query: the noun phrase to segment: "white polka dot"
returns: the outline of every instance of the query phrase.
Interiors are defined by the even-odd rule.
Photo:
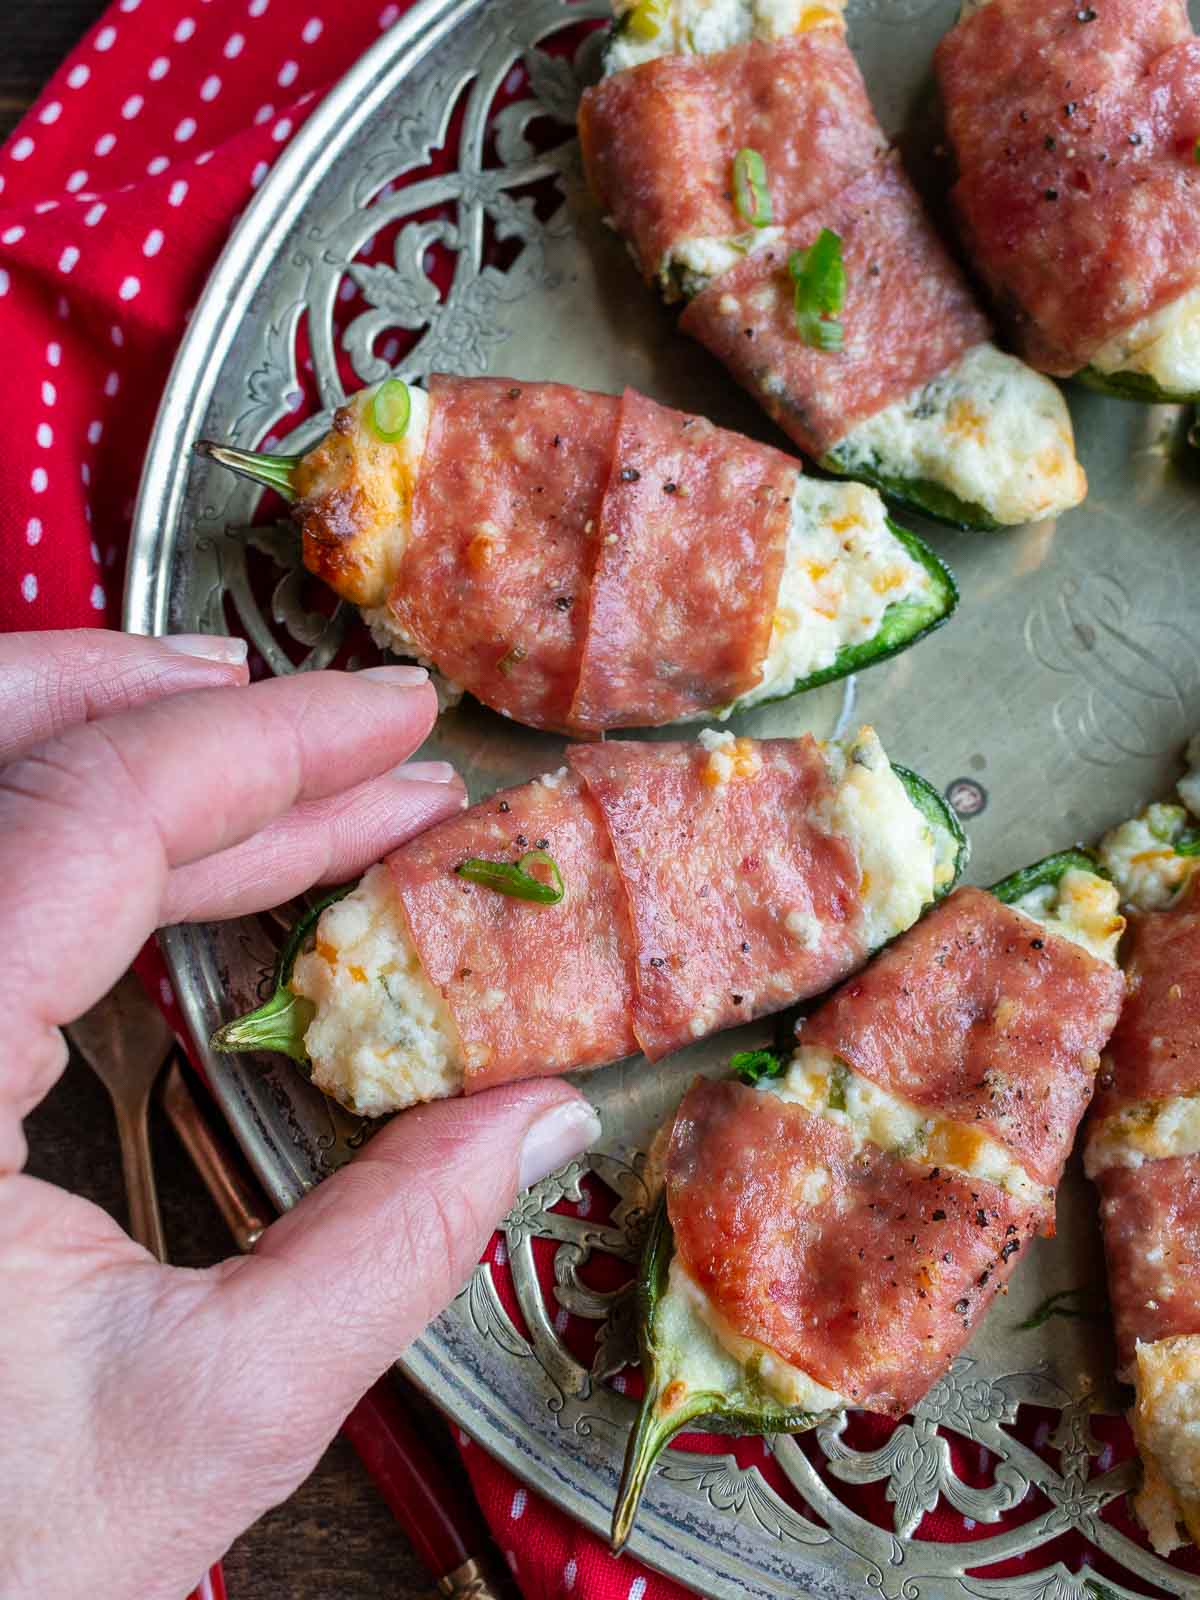
[[[44,200],[37,203],[34,207],[35,214],[40,215],[50,212],[58,208],[59,202],[55,200]]]
[[[99,565],[101,562],[101,555],[97,543],[93,540],[90,544],[90,554],[93,562]]]
[[[67,320],[70,315],[70,303],[64,294],[58,300],[56,310],[60,319]]]
[[[380,29],[386,29],[392,26],[399,16],[401,9],[398,4],[388,4],[379,15],[378,24]]]
[[[43,533],[43,525],[40,518],[32,517],[28,521],[26,527],[26,541],[31,546],[36,546],[41,540]]]
[[[38,425],[36,432],[36,438],[38,445],[42,448],[50,448],[53,443],[53,431],[49,424],[43,422]]]
[[[186,117],[179,122],[174,132],[174,137],[177,142],[185,142],[193,137],[197,129],[197,124],[194,118]]]
[[[626,1389],[626,1380],[622,1374],[618,1374],[612,1378],[613,1389],[620,1393],[624,1393]]]
[[[93,420],[88,426],[86,436],[89,444],[95,445],[99,443],[103,433],[103,425],[101,421],[97,420]]]
[[[47,346],[46,353],[46,359],[49,365],[53,367],[57,367],[61,364],[62,354],[62,347],[57,341],[53,341]]]
[[[82,463],[80,470],[81,480],[85,487],[90,486],[91,480],[91,473],[90,466],[86,463]]]
[[[223,52],[226,58],[230,60],[236,59],[241,53],[245,44],[245,37],[240,33],[235,33],[230,35],[225,44]],[[255,15],[262,14],[251,12]]]
[[[11,158],[18,161],[24,161],[33,153],[35,146],[33,139],[28,136],[24,136],[13,144],[10,151]]]
[[[11,245],[19,242],[25,236],[25,228],[21,225],[17,224],[4,231],[0,236],[0,242]]]
[[[2,174],[0,174],[0,193],[3,193],[5,185],[5,180]]]
[[[97,202],[92,205],[84,216],[83,221],[86,226],[93,227],[102,219],[106,211],[106,205],[102,202]]]
[[[283,87],[288,87],[295,81],[299,70],[298,63],[293,60],[288,60],[283,64],[277,77],[278,84]]]
[[[179,43],[186,43],[194,34],[197,26],[191,17],[185,17],[179,22],[174,31],[174,40]]]
[[[154,228],[147,236],[142,247],[144,255],[149,258],[158,254],[164,242],[164,235],[161,229]]]
[[[38,584],[36,576],[28,572],[22,579],[21,592],[24,599],[30,603],[36,600],[38,592]]]
[[[139,94],[134,94],[126,99],[121,108],[121,114],[124,119],[131,120],[139,114],[144,105],[144,97]]]
[[[62,103],[56,100],[48,103],[39,114],[39,121],[45,125],[50,125],[57,121],[62,111]]]
[[[106,156],[116,146],[116,136],[111,133],[106,133],[97,140],[94,146],[94,153],[98,156]]]
[[[93,608],[97,611],[103,611],[106,606],[106,596],[104,588],[98,583],[93,586],[90,596],[90,601]]]
[[[124,336],[122,328],[118,325],[113,325],[110,330],[110,336],[112,344],[118,348],[124,346]]]
[[[141,287],[140,281],[135,275],[128,275],[123,280],[119,289],[119,297],[125,301],[131,300],[137,296]]]
[[[562,1575],[564,1589],[568,1591],[574,1587],[577,1577],[577,1564],[575,1558],[570,1558],[564,1566]]]
[[[69,273],[74,269],[80,258],[80,252],[77,246],[71,245],[66,245],[61,253],[58,263],[59,270],[64,273]]]
[[[170,159],[163,155],[159,155],[152,159],[147,165],[147,173],[152,176],[156,176],[167,170],[170,164]]]
[[[101,52],[108,52],[116,40],[117,34],[116,29],[111,26],[106,26],[100,30],[95,39],[94,44],[96,49]]]
[[[287,139],[292,131],[292,124],[290,120],[286,118],[282,118],[277,122],[272,130],[272,138],[277,142],[281,142]]]
[[[174,207],[180,206],[188,193],[188,183],[181,179],[174,181],[168,195],[168,203]]]
[[[73,194],[84,188],[87,182],[88,173],[82,169],[76,169],[69,176],[66,182],[67,191]]]
[[[347,278],[341,282],[338,291],[338,297],[340,301],[347,302],[354,298],[356,291],[356,285],[351,279]]]
[[[267,122],[274,116],[275,110],[274,106],[269,104],[264,104],[258,108],[254,116],[254,121],[256,125],[261,125]]]
[[[71,69],[66,81],[71,88],[76,89],[83,87],[90,80],[90,70],[86,65],[78,64]]]
[[[6,269],[0,267],[0,297],[7,295],[11,282],[10,275]]]
[[[104,394],[110,398],[115,397],[119,390],[120,384],[120,379],[117,372],[111,371],[107,376],[104,383],[103,390]]]
[[[175,996],[171,985],[165,976],[160,978],[159,989],[160,997],[163,1004],[169,1007],[175,1005]]]
[[[200,98],[206,102],[212,102],[221,92],[222,83],[219,76],[212,74],[207,77],[200,88]]]
[[[198,155],[195,159],[197,165],[205,165],[212,160],[215,153],[211,148]]]
[[[148,70],[148,75],[152,81],[160,81],[169,72],[171,63],[168,58],[163,56],[157,56],[151,64]]]
[[[524,1513],[527,1505],[527,1491],[523,1488],[518,1488],[514,1493],[510,1509],[510,1516],[512,1520],[519,1520]]]
[[[306,22],[302,31],[301,36],[304,42],[310,44],[315,43],[319,38],[323,30],[323,24],[320,18],[313,17]]]
[[[34,468],[30,481],[33,492],[39,494],[44,493],[48,486],[48,474],[43,467]]]
[[[645,1594],[647,1586],[647,1582],[644,1577],[638,1576],[633,1581],[628,1591],[628,1600],[641,1600]]]
[[[141,0],[121,0],[120,7],[121,11],[127,13],[131,13],[137,10],[141,3]]]
[[[494,1255],[493,1259],[497,1266],[504,1266],[508,1260],[508,1256],[506,1244],[503,1239],[498,1239],[495,1246]]]
[[[90,504],[85,504],[84,509],[84,517],[86,522],[89,526],[92,524],[93,518],[92,509]]]
[[[250,181],[252,187],[257,188],[266,176],[269,170],[269,165],[264,161],[258,161],[251,174]]]
[[[270,0],[249,0],[248,8],[248,14],[255,18],[260,17],[267,11]]]
[[[41,396],[44,404],[48,406],[52,406],[56,403],[57,393],[55,385],[49,380],[44,380],[41,387]]]

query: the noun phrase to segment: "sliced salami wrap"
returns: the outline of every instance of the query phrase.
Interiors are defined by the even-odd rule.
[[[847,1131],[775,1096],[732,1081],[697,1081],[685,1096],[674,1125],[667,1162],[668,1205],[679,1261],[737,1333],[758,1341],[856,1405],[897,1416],[906,1412],[947,1368],[996,1290],[1011,1274],[1023,1243],[1043,1222],[1042,1208],[1025,1205],[996,1186],[944,1170],[923,1168],[869,1146],[860,1149]]]
[[[1111,1166],[1098,1175],[1110,1298],[1118,1344],[1119,1372],[1128,1382],[1133,1376],[1136,1345],[1174,1336],[1200,1334],[1200,1154],[1150,1161],[1138,1167]]]
[[[633,1027],[642,1050],[653,1060],[711,1032],[820,992],[855,968],[868,954],[862,919],[859,868],[851,845],[822,821],[822,807],[833,792],[832,779],[817,744],[808,737],[757,742],[724,782],[715,778],[716,764],[703,748],[691,744],[614,741],[571,749],[568,759],[603,815],[626,894],[635,947]]]
[[[1105,1044],[1116,1021],[1123,993],[1122,973],[1074,943],[1055,935],[980,889],[960,887],[832,997],[800,1029],[802,1044],[824,1046],[847,1062],[854,1071],[916,1105],[973,1128],[1002,1143],[1037,1183],[1056,1185],[1080,1119],[1089,1102]]]
[[[1177,0],[1120,0],[1089,8],[1096,20],[1081,24],[1079,7],[1036,0],[994,0],[941,41],[937,64],[961,174],[953,192],[969,246],[1027,358],[1045,371],[1065,376],[1080,370],[1108,341],[1189,290],[1200,278],[1200,171],[1193,156],[1200,125],[1200,50]]]
[[[596,523],[612,460],[619,401],[614,397],[556,384],[433,375],[428,384],[433,415],[414,501],[412,533],[389,602],[399,627],[450,679],[467,684],[478,698],[521,722],[564,729],[578,678],[588,586],[595,557]]]
[[[462,1043],[467,1093],[504,1081],[598,1065],[634,1052],[638,1046],[633,1032],[633,948],[624,893],[601,812],[578,779],[568,774],[550,781],[537,781],[500,793],[460,817],[434,827],[394,853],[387,862],[401,900],[411,939],[427,974],[444,996]],[[466,858],[480,856],[511,862],[533,847],[547,850],[559,866],[566,892],[558,905],[544,906],[512,898],[456,876],[455,869]]]
[[[586,632],[570,721],[580,731],[667,723],[730,703],[758,684],[769,645],[787,540],[796,463],[782,453],[655,402],[627,388],[622,399],[611,475],[599,513],[598,557],[587,604]]]
[[[989,337],[989,327],[963,279],[923,215],[920,202],[895,158],[875,164],[841,191],[814,207],[779,243],[760,250],[717,279],[688,303],[680,327],[705,345],[758,400],[791,439],[811,456],[821,457],[861,420],[904,398]],[[806,344],[798,331],[788,259],[792,251],[810,247],[825,228],[840,236],[846,276],[842,351],[823,351]]]
[[[770,44],[755,40],[712,55],[666,56],[615,74],[585,92],[580,106],[580,132],[589,183],[620,234],[629,241],[645,278],[656,279],[674,248],[690,240],[746,235],[750,225],[733,204],[731,172],[739,149],[753,148],[764,158],[775,224],[786,227],[880,156],[885,147],[858,68],[842,37],[833,30],[820,29]]]

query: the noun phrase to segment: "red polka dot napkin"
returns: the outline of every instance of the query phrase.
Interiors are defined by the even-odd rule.
[[[187,318],[240,211],[323,91],[401,14],[401,6],[373,0],[119,0],[64,63],[0,154],[0,316],[6,360],[0,407],[0,628],[118,625],[126,545],[141,462],[161,391]],[[467,1469],[500,1547],[528,1600],[681,1600],[683,1589],[626,1558],[614,1561],[600,1541],[523,1486],[505,1468],[459,1434]],[[697,1437],[685,1442],[701,1453],[733,1453],[741,1466],[756,1465],[778,1491],[796,1501],[761,1440],[731,1441]],[[920,1538],[963,1540],[996,1534],[942,1502],[919,1527]],[[889,1527],[893,1510],[882,1483],[837,1492],[860,1514]],[[962,1481],[985,1483],[995,1464],[957,1439],[951,1445]],[[489,1267],[513,1319],[520,1318],[499,1238],[489,1250]],[[182,1024],[155,953],[138,964],[182,1033]],[[856,1448],[880,1448],[892,1426],[858,1417]],[[1075,1570],[1087,1559],[1080,1538],[1067,1532],[1051,1554]],[[1030,1414],[1023,1432],[1035,1448],[1052,1451],[1050,1420]],[[594,1339],[594,1326],[562,1313],[560,1332],[569,1345]],[[1098,1470],[1129,1451],[1128,1438],[1118,1423]],[[552,1249],[539,1261],[548,1294],[552,1280]],[[1132,1532],[1123,1510],[1115,1506],[1105,1516]],[[1011,1520],[1026,1521],[1038,1508],[1022,1503]],[[577,1210],[604,1200],[589,1191]],[[1004,1571],[1028,1567],[1028,1558],[1015,1558]],[[635,1374],[610,1380],[636,1389]]]

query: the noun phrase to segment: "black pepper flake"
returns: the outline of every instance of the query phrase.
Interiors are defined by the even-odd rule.
[[[1031,941],[1031,948],[1038,950],[1044,949],[1044,939],[1036,938]]]
[[[515,386],[508,389],[507,393],[507,397],[514,400],[520,397],[522,390],[518,387]]]
[[[561,444],[561,436],[556,433],[553,437],[552,444],[554,448],[559,448]]]
[[[662,969],[665,965],[665,960],[661,957],[656,956],[650,958],[650,967],[657,969]]]
[[[1128,143],[1132,146],[1136,147],[1141,145],[1143,141],[1141,134],[1135,131],[1128,136]]]
[[[753,327],[748,327],[744,329],[744,336],[748,339],[753,340],[755,336],[755,331]]]
[[[940,1176],[940,1167],[935,1167],[928,1173],[928,1178],[931,1180],[937,1180]]]
[[[933,1211],[932,1216],[932,1220],[938,1222],[946,1220],[946,1211],[940,1208]]]
[[[514,842],[517,847],[524,849],[528,847],[528,842],[527,837],[522,834],[518,834],[515,839]]]
[[[1067,117],[1072,117],[1078,108],[1078,103],[1074,101],[1070,101],[1064,105],[1064,112]]]
[[[1085,24],[1090,23],[1097,20],[1098,14],[1097,10],[1092,7],[1086,7],[1076,11],[1076,19],[1078,23]]]
[[[1014,1239],[1008,1241],[1002,1248],[1000,1254],[1002,1261],[1007,1262],[1021,1247],[1019,1240]]]
[[[541,850],[546,850],[549,846],[549,842],[548,838],[540,838],[535,841],[535,848]]]
[[[554,602],[555,608],[561,612],[566,612],[573,606],[573,596],[558,596]]]
[[[750,945],[748,941],[743,941],[740,948],[742,953],[748,953],[750,950]]]
[[[977,1281],[978,1287],[985,1287],[989,1280],[991,1275],[991,1269],[987,1268],[981,1273]]]
[[[943,1262],[950,1263],[952,1259],[951,1253],[945,1252],[942,1257]]]
[[[663,484],[663,492],[669,495],[673,495],[678,493],[679,487],[677,483],[673,481],[668,481]]]
[[[741,1005],[744,1000],[744,996],[740,994],[735,993],[731,995],[731,1000],[734,1005]]]
[[[460,970],[459,976],[460,981],[464,981],[472,976],[472,969],[465,967]]]
[[[1047,188],[1044,192],[1044,199],[1048,202],[1054,202],[1058,200],[1059,194],[1058,190],[1054,188]]]
[[[965,1297],[956,1302],[953,1309],[958,1315],[964,1315],[969,1311],[970,1305],[969,1299]]]
[[[640,471],[632,467],[624,467],[620,469],[619,476],[620,481],[625,482],[637,482],[640,478]]]
[[[500,813],[508,814],[510,810],[510,804],[506,801],[503,800],[499,802],[498,809]]]
[[[1009,1224],[1006,1229],[1006,1235],[1014,1235],[1018,1231],[1015,1224]]]
[[[1048,151],[1053,152],[1056,148],[1056,141],[1053,135],[1046,135],[1044,142],[1044,148]]]
[[[980,1209],[976,1211],[975,1220],[977,1225],[982,1227],[987,1225],[987,1218],[984,1210]]]

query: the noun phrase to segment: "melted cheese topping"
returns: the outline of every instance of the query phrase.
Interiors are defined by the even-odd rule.
[[[1130,1418],[1145,1469],[1144,1485],[1135,1500],[1135,1508],[1159,1554],[1166,1555],[1185,1541],[1178,1536],[1177,1525],[1182,1522],[1193,1541],[1200,1543],[1200,1334],[1169,1338],[1136,1346],[1136,1403]]]
[[[1196,287],[1122,332],[1092,356],[1091,365],[1105,375],[1120,372],[1147,377],[1167,392],[1188,396],[1200,392],[1200,287]]]
[[[991,1183],[1029,1204],[1049,1203],[1049,1191],[1032,1179],[998,1140],[972,1126],[934,1115],[862,1076],[825,1047],[801,1045],[797,1048],[787,1072],[780,1078],[761,1081],[757,1089],[795,1104],[851,1132],[858,1150],[869,1145],[916,1162],[954,1170],[966,1176]]]
[[[1105,835],[1098,848],[1100,860],[1117,885],[1122,901],[1141,910],[1161,910],[1169,906],[1200,864],[1200,857],[1178,856],[1173,845],[1200,815],[1200,734],[1190,740],[1186,753],[1188,770],[1175,786],[1183,805],[1159,803],[1147,807],[1139,816],[1122,823]]]
[[[970,506],[978,506],[1000,523],[1018,524],[1058,514],[1081,502],[1087,491],[1086,477],[1075,456],[1072,422],[1063,394],[1051,380],[987,342],[968,351],[957,363],[905,398],[857,424],[831,451],[830,460],[841,472],[873,472],[890,477],[937,482]]]
[[[1115,966],[1117,945],[1126,925],[1118,910],[1119,894],[1115,885],[1086,870],[1070,869],[1056,884],[1042,886],[1015,902],[1012,907],[1054,934],[1074,942],[1102,961]]]
[[[324,911],[318,922],[314,949],[297,957],[290,989],[316,1005],[316,1015],[304,1036],[316,1086],[354,1112],[377,1117],[418,1103],[461,1093],[464,1079],[463,1055],[455,1026],[438,989],[431,983],[411,942],[387,865],[372,866],[356,889]]]
[[[886,508],[878,493],[857,483],[831,483],[797,474],[793,487],[786,553],[768,650],[759,683],[728,710],[740,710],[789,693],[797,683],[833,665],[842,649],[865,643],[878,633],[886,614],[892,605],[929,600],[934,582],[925,568],[906,551],[888,528]]]
[[[428,433],[430,402],[425,390],[409,385],[410,419],[403,439],[390,443],[380,439],[369,422],[371,404],[380,385],[372,385],[356,393],[336,414],[334,427],[302,460],[296,472],[297,502],[306,528],[324,529],[326,536],[311,547],[321,561],[320,575],[341,597],[366,608],[384,606],[410,535],[412,500]]]
[[[1200,1091],[1194,1094],[1174,1096],[1155,1102],[1138,1102],[1105,1119],[1090,1132],[1085,1155],[1085,1169],[1090,1179],[1112,1166],[1138,1168],[1147,1161],[1190,1155],[1200,1152]]]
[[[826,26],[843,32],[845,0],[616,0],[614,11],[616,27],[605,56],[606,75],[667,55],[713,53],[756,39],[771,42]]]
[[[803,1370],[788,1363],[762,1344],[737,1334],[676,1258],[671,1261],[667,1288],[655,1310],[655,1332],[657,1341],[686,1356],[674,1382],[683,1381],[690,1390],[730,1397],[747,1387],[748,1377],[779,1404],[817,1413],[839,1410],[848,1404],[846,1397],[820,1384]]]

